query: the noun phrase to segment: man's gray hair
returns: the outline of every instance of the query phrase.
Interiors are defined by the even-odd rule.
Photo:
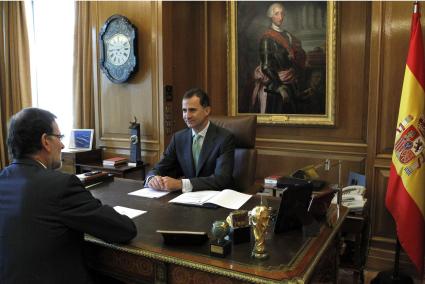
[[[274,9],[278,7],[282,9],[282,11],[285,11],[285,6],[284,8],[283,4],[279,3],[274,3],[270,5],[267,11],[267,15],[270,19],[273,15],[273,13]]]

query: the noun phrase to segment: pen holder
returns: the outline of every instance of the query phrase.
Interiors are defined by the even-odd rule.
[[[248,242],[250,242],[251,231],[251,227],[249,226],[244,227],[232,228],[231,227],[230,234],[231,238],[233,242],[233,244],[238,244]]]
[[[251,229],[250,224],[249,226],[248,211],[246,210],[235,210],[237,211],[232,211],[226,219],[227,222],[230,226],[230,236],[233,242],[233,244],[237,244],[241,243],[248,242],[250,241]]]

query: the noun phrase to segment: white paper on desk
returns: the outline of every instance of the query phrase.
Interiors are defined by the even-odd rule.
[[[169,201],[171,203],[177,203],[191,205],[201,206],[214,196],[220,192],[218,191],[198,191],[194,192],[189,192],[181,194],[175,198]]]
[[[234,210],[238,209],[249,200],[252,196],[252,195],[242,193],[232,190],[228,189],[224,189],[219,194],[215,196],[211,199],[208,202],[220,205],[221,206],[230,209],[234,209]]]
[[[158,198],[163,196],[169,193],[168,191],[160,191],[150,188],[144,188],[139,190],[138,190],[128,193],[129,195],[133,195],[142,197],[153,198]]]
[[[190,192],[184,193],[173,199],[168,202],[175,203],[202,206],[208,204],[213,204],[230,209],[238,209],[246,202],[251,198],[251,195],[238,192],[228,189],[220,191],[204,191]]]
[[[119,213],[123,215],[125,215],[129,217],[130,218],[134,218],[147,212],[148,211],[144,211],[130,208],[119,206],[114,206],[113,209]]]

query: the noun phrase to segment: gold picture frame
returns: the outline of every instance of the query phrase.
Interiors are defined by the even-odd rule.
[[[310,51],[305,52],[306,63],[304,74],[310,73],[308,80],[304,79],[304,92],[296,91],[311,100],[306,103],[300,99],[299,107],[292,113],[269,113],[265,111],[253,111],[254,101],[255,96],[250,94],[249,84],[251,88],[255,83],[254,74],[254,67],[260,63],[259,47],[260,37],[259,28],[253,27],[256,23],[264,28],[264,23],[273,19],[267,17],[267,9],[265,5],[269,6],[274,2],[252,1],[232,1],[227,3],[228,23],[228,87],[229,95],[228,110],[231,115],[257,115],[257,121],[262,124],[328,126],[335,126],[336,53],[337,3],[333,1],[324,2],[306,1],[282,2],[285,10],[285,22],[289,12],[293,13],[292,22],[301,23],[303,29],[298,28],[294,30],[295,37],[300,36],[300,42],[304,46],[304,38],[308,38],[305,42],[309,44]],[[321,70],[322,77],[321,92],[317,91],[314,95],[310,96],[309,86],[313,86],[313,72],[318,72],[311,70]],[[301,17],[309,15],[308,13],[312,13],[319,18],[316,22],[311,23],[311,17]],[[315,55],[321,49],[321,60],[314,61]],[[316,25],[314,30],[309,30],[304,27],[310,24]],[[255,51],[258,55],[257,63],[246,58],[254,59]],[[238,55],[238,43],[242,45]],[[315,39],[310,34],[318,34]],[[309,98],[319,98],[314,101]],[[243,56],[242,60],[237,56]],[[314,104],[317,100],[320,104]],[[246,15],[242,13],[246,10]]]

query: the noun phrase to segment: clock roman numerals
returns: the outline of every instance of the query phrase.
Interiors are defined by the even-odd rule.
[[[111,37],[107,43],[107,60],[112,64],[118,66],[122,65],[128,60],[130,53],[130,45],[128,37],[122,34],[118,33]]]

